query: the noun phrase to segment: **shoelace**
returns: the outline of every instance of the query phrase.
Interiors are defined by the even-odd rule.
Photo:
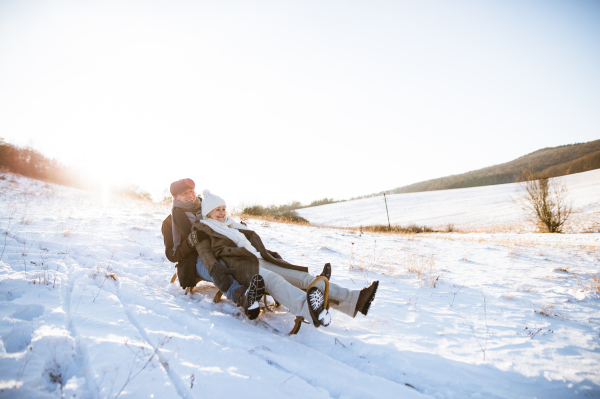
[[[318,309],[324,302],[324,298],[322,292],[318,290],[315,291],[309,295],[310,300],[312,308],[314,309]]]
[[[257,287],[258,279],[254,278],[253,278],[250,285],[246,291],[246,295],[248,299],[248,301],[251,305],[255,301],[257,294]]]

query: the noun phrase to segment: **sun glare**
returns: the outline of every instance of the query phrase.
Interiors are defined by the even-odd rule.
[[[110,188],[110,184],[107,178],[103,178],[102,181],[102,194],[103,204],[107,206],[110,201],[110,197],[111,195]]]

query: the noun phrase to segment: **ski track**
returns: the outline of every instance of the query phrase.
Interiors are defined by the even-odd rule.
[[[137,330],[146,343],[152,347],[158,358],[161,366],[164,370],[175,387],[180,397],[185,398],[191,398],[192,396],[190,391],[183,385],[181,377],[175,373],[172,367],[169,367],[168,362],[162,354],[159,347],[148,335],[145,329],[140,324],[127,304],[123,301],[120,289],[120,285],[118,281],[115,281],[114,284],[118,298],[130,322]]]
[[[394,381],[382,378],[373,374],[365,373],[330,356],[324,354],[319,350],[311,347],[300,341],[295,337],[291,337],[275,333],[271,340],[275,340],[281,346],[292,346],[287,350],[293,353],[302,353],[302,357],[319,358],[319,364],[321,368],[333,367],[342,375],[352,374],[354,380],[362,381],[366,378],[378,384],[392,383],[391,393],[396,390],[401,391],[406,388]],[[317,379],[306,373],[310,368],[283,366],[280,361],[275,361],[272,356],[251,349],[253,355],[258,357],[269,365],[300,379],[310,386],[316,386],[322,388],[329,393],[331,397],[337,397],[348,395],[348,392],[335,392],[340,390],[333,388],[324,380]],[[244,322],[245,317],[238,310],[225,300],[220,304],[206,303],[212,299],[211,295],[194,294],[194,299],[189,300],[189,305],[193,306],[199,304],[203,310],[224,312],[237,318],[239,322],[251,328],[258,328],[272,332],[260,326],[260,319],[255,322]],[[177,324],[189,327],[198,321],[189,315],[191,312],[173,314],[162,306],[155,306],[153,310],[158,314],[165,316]],[[233,335],[226,326],[219,330],[220,337],[226,340],[233,340]],[[305,324],[301,329],[305,334],[311,326]],[[143,307],[143,301],[139,300],[136,304]],[[172,295],[173,299],[178,300],[177,295]],[[300,345],[303,349],[295,348]],[[297,359],[292,362],[297,363]]]
[[[76,278],[75,273],[78,277],[82,275],[86,272],[82,269],[74,273],[75,263],[71,267],[67,268],[67,284],[63,287],[61,284],[61,300],[62,306],[65,311],[66,320],[66,328],[70,335],[74,339],[76,356],[80,359],[79,364],[84,373],[86,384],[85,390],[83,396],[91,398],[97,398],[98,387],[94,378],[92,369],[86,347],[82,345],[81,338],[75,326],[74,319],[76,315],[71,312],[72,295],[74,288]]]

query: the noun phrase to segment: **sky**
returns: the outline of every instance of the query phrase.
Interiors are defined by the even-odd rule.
[[[0,137],[13,144],[30,146],[79,170],[91,180],[109,184],[132,182],[159,199],[172,181],[185,177],[194,179],[199,193],[205,188],[223,197],[231,206],[281,204],[296,200],[306,203],[323,197],[345,199],[506,162],[541,148],[600,139],[600,1],[226,1],[74,1],[0,0]]]

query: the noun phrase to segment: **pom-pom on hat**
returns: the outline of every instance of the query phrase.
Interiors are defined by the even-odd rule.
[[[209,213],[216,208],[220,206],[226,206],[226,202],[220,197],[216,195],[211,193],[207,188],[202,193],[203,200],[202,201],[202,215],[205,219]]]
[[[195,184],[193,180],[188,178],[185,178],[171,183],[170,187],[170,191],[172,195],[174,197],[178,195],[191,188],[195,188]]]

